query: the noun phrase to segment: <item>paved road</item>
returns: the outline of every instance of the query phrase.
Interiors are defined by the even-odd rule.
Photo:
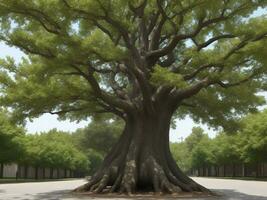
[[[95,198],[90,197],[82,195],[78,196],[74,196],[69,192],[76,187],[84,183],[84,180],[75,180],[71,181],[46,182],[36,183],[30,183],[8,184],[0,184],[0,200],[64,200],[73,200],[86,199],[90,200]],[[267,182],[253,181],[228,180],[220,179],[194,178],[196,181],[219,194],[221,196],[214,198],[198,198],[198,200],[210,199],[237,200],[267,200]],[[167,198],[155,198],[158,200]],[[139,200],[143,199],[142,197],[138,197]],[[102,200],[98,197],[97,200]]]
[[[251,181],[235,180],[223,179],[201,178],[194,178],[195,181],[217,193],[217,194],[221,195],[221,199],[234,200],[267,200],[267,182],[261,181]]]

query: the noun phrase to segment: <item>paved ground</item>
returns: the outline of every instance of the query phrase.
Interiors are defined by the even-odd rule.
[[[254,181],[234,180],[224,179],[198,178],[194,178],[195,181],[208,188],[222,196],[218,199],[237,200],[267,200],[267,181]]]
[[[0,200],[64,200],[72,200],[87,199],[89,200],[94,199],[101,200],[104,198],[95,198],[81,195],[79,196],[74,196],[69,192],[76,187],[84,183],[84,180],[75,180],[71,181],[46,182],[36,183],[30,183],[8,184],[0,184]],[[230,180],[220,179],[194,178],[196,181],[217,193],[221,196],[213,198],[198,198],[198,200],[210,199],[237,200],[267,200],[267,182],[253,181]],[[138,197],[139,200],[144,199],[143,197]],[[179,200],[182,199],[190,199],[188,198],[178,198]],[[163,197],[161,198],[155,198],[158,199],[167,199]],[[125,200],[125,197],[120,200]]]

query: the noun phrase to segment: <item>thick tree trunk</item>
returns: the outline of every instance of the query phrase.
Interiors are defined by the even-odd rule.
[[[192,192],[196,191],[201,192],[209,192],[207,189],[197,184],[183,173],[177,166],[170,152],[169,145],[169,128],[170,126],[171,114],[163,113],[151,116],[141,115],[133,117],[128,117],[124,131],[118,142],[105,159],[102,166],[94,176],[90,180],[88,183],[74,190],[79,192],[89,191],[94,193],[109,192],[116,192],[129,194],[139,192],[173,193],[188,192]]]

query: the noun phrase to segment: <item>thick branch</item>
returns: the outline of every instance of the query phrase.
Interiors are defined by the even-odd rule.
[[[202,80],[189,87],[185,88],[186,89],[175,90],[170,94],[171,98],[175,100],[179,99],[180,100],[188,98],[196,94],[203,88],[208,86],[214,83],[207,78],[206,78]]]
[[[143,100],[144,106],[147,110],[148,109],[152,110],[151,99],[152,94],[151,93],[151,86],[149,82],[149,80],[144,72],[138,68],[134,66],[134,61],[130,60],[128,60],[127,63],[127,65],[136,79],[139,87],[137,88],[140,88],[142,96],[144,101]]]
[[[115,98],[109,94],[105,92],[100,88],[99,84],[96,79],[95,79],[93,70],[89,67],[89,73],[87,74],[83,72],[80,68],[75,65],[71,65],[71,67],[75,69],[77,72],[81,74],[81,76],[85,78],[89,83],[93,90],[96,97],[97,98],[99,98],[105,102],[109,105],[117,107],[122,109],[128,112],[131,112],[132,110],[132,106],[130,102],[128,101],[123,100]]]
[[[218,82],[217,80],[217,84],[224,88],[235,87],[233,86],[238,86],[247,82],[251,80],[261,72],[258,71],[256,71],[247,77],[243,79],[236,82],[230,83],[224,83],[224,82],[219,80]]]
[[[21,9],[17,10],[6,7],[4,7],[8,10],[13,13],[17,14],[24,15],[28,16],[32,18],[41,24],[41,25],[46,31],[50,33],[57,34],[57,35],[61,33],[62,31],[60,26],[57,22],[53,21],[50,17],[40,10],[35,9],[31,8],[25,8],[25,10]],[[3,6],[2,4],[1,6]]]
[[[15,46],[19,48],[23,51],[36,55],[38,55],[42,57],[44,57],[48,59],[56,58],[55,57],[55,56],[52,52],[52,51],[48,49],[44,50],[36,49],[37,48],[32,48],[28,46],[27,46],[23,43],[22,43],[19,41],[13,41],[6,38],[0,36],[0,39],[4,41],[9,45],[11,45]]]
[[[146,57],[149,59],[154,57],[158,58],[166,55],[173,51],[179,42],[186,39],[193,38],[199,34],[203,29],[213,24],[224,21],[237,14],[241,11],[245,9],[247,9],[248,3],[246,2],[239,7],[237,8],[226,16],[225,15],[225,9],[223,9],[219,16],[208,20],[204,21],[205,16],[204,16],[198,20],[198,24],[196,28],[192,33],[186,34],[180,34],[173,36],[168,45],[167,45],[163,48],[155,50],[153,50],[147,53]]]
[[[243,48],[247,45],[250,43],[248,42],[255,42],[267,37],[267,32],[263,32],[265,33],[260,34],[257,36],[253,38],[246,38],[242,40],[239,44],[234,47],[225,55],[223,59],[226,60],[234,54],[239,50]]]
[[[195,77],[201,72],[204,70],[212,67],[216,65],[211,63],[209,64],[205,64],[201,66],[190,74],[184,75],[184,80],[189,80]]]
[[[209,26],[210,25],[224,20],[228,18],[227,17],[221,16],[220,17],[208,20],[203,22],[200,20],[198,26],[194,32],[189,34],[183,34],[175,35],[171,40],[168,45],[167,44],[164,48],[149,52],[147,55],[147,58],[154,57],[161,57],[166,55],[173,51],[179,42],[183,40],[195,37],[202,29]]]
[[[199,51],[204,48],[208,46],[214,42],[215,42],[221,39],[227,39],[236,37],[235,35],[229,34],[223,34],[225,35],[221,35],[211,38],[210,39],[203,43],[199,44],[195,41],[196,47],[197,45],[197,50]]]
[[[85,108],[72,108],[74,109],[70,109],[55,111],[49,111],[43,112],[43,114],[48,113],[54,115],[58,115],[65,114],[71,112],[84,111]]]

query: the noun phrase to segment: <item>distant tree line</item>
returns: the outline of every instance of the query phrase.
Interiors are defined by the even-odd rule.
[[[29,165],[37,167],[43,167],[64,168],[74,170],[78,170],[83,173],[88,175],[93,174],[102,162],[106,154],[117,140],[124,124],[120,121],[113,121],[102,119],[95,119],[91,121],[87,127],[80,129],[72,133],[65,132],[54,129],[47,132],[43,132],[36,134],[27,134],[23,126],[18,126],[13,122],[11,117],[7,111],[1,110],[0,115],[0,164],[15,162],[24,165]],[[210,138],[200,127],[194,127],[191,134],[183,141],[178,143],[171,143],[171,151],[177,163],[183,171],[188,172],[193,169],[205,166],[231,164],[239,164],[241,163],[254,164],[267,161],[267,110],[256,114],[251,114],[240,120],[238,131],[234,132],[220,132],[214,138]]]
[[[195,169],[206,166],[216,166],[242,164],[240,163],[251,165],[267,162],[267,109],[259,113],[249,115],[240,120],[238,131],[234,132],[219,132],[215,138],[211,138],[199,127],[192,128],[192,133],[183,142],[171,144],[171,150],[178,164],[184,171],[188,172],[192,169]]]
[[[0,115],[0,164],[17,163],[24,166],[55,168],[69,169],[70,170],[77,171],[83,174],[90,174],[96,170],[96,169],[101,163],[105,155],[109,149],[115,142],[118,136],[122,126],[120,122],[116,122],[104,120],[93,120],[88,127],[76,130],[78,131],[72,133],[60,131],[53,129],[47,132],[43,132],[35,134],[27,134],[24,127],[16,125],[12,120],[12,118],[7,111],[1,110]]]

